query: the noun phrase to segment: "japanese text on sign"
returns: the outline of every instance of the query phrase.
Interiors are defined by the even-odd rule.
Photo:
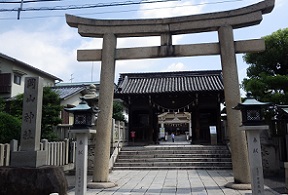
[[[30,78],[28,79],[27,80],[27,88],[35,89],[36,87],[36,79],[34,78]]]

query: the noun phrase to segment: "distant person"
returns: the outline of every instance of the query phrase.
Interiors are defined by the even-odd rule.
[[[171,134],[172,140],[173,143],[175,139],[175,137],[174,133]]]

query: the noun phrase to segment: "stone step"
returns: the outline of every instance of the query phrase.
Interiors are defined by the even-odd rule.
[[[146,169],[192,169],[232,169],[231,155],[229,151],[226,146],[218,146],[184,145],[168,145],[162,146],[156,145],[158,146],[146,146],[128,147],[124,147],[119,154],[113,169],[122,170],[128,170],[133,169],[137,170]]]
[[[214,150],[225,150],[228,148],[225,146],[197,146],[192,145],[184,146],[175,146],[171,145],[167,146],[160,146],[156,145],[158,146],[127,146],[122,148],[123,151],[128,151],[139,150],[143,151],[144,150],[171,150],[175,149],[180,150]]]
[[[140,155],[157,154],[192,154],[229,154],[231,153],[227,150],[132,150],[134,151],[121,150],[121,154],[126,155]]]
[[[197,167],[195,166],[204,167],[231,167],[232,163],[230,162],[204,162],[206,163],[198,162],[141,162],[136,162],[124,163],[116,162],[115,165],[117,167]]]
[[[118,159],[129,159],[133,158],[138,159],[157,158],[231,158],[231,154],[230,153],[224,154],[155,154],[139,155],[141,154],[134,155],[124,154],[120,153],[118,157]]]
[[[231,162],[231,158],[132,158],[126,159],[128,158],[123,159],[119,158],[117,162],[121,163],[125,163],[142,162]]]
[[[185,170],[230,170],[233,168],[231,167],[219,167],[213,166],[215,167],[210,167],[192,166],[187,167],[189,166],[182,167],[184,166],[178,167],[165,166],[159,167],[145,167],[147,166],[139,167],[132,167],[129,166],[125,167],[114,167],[113,170],[182,170],[180,169]]]

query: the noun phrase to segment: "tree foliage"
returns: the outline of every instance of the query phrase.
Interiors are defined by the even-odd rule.
[[[4,112],[0,112],[0,143],[8,143],[13,139],[15,139],[20,140],[21,126],[21,120],[18,118],[12,116]]]
[[[124,107],[122,103],[120,102],[114,101],[113,104],[113,116],[112,116],[115,120],[120,121],[125,121],[125,118],[123,113],[124,109]]]
[[[4,99],[0,97],[0,112],[3,112],[5,108],[5,103]]]
[[[265,51],[256,53],[248,53],[243,56],[244,60],[250,65],[247,70],[247,76],[249,77],[243,80],[242,85],[245,91],[251,91],[254,97],[261,101],[265,101],[280,104],[288,104],[288,28],[284,29],[281,29],[275,32],[270,35],[263,37],[265,41],[266,49]]]
[[[60,111],[63,109],[61,105],[60,106],[61,100],[58,94],[52,91],[50,87],[45,87],[43,90],[43,100],[42,117],[42,121],[41,125],[42,131],[42,138],[45,138],[49,140],[54,140],[58,137],[54,134],[53,129],[54,127],[62,122],[61,118],[59,118]]]

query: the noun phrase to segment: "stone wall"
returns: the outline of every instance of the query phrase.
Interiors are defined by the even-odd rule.
[[[276,137],[272,137],[269,133],[268,131],[263,131],[260,136],[261,140],[261,144],[262,156],[263,167],[264,175],[266,176],[270,175],[274,175],[278,173],[281,169],[283,162],[281,162],[279,156],[280,156],[279,149],[280,143],[280,139]]]

